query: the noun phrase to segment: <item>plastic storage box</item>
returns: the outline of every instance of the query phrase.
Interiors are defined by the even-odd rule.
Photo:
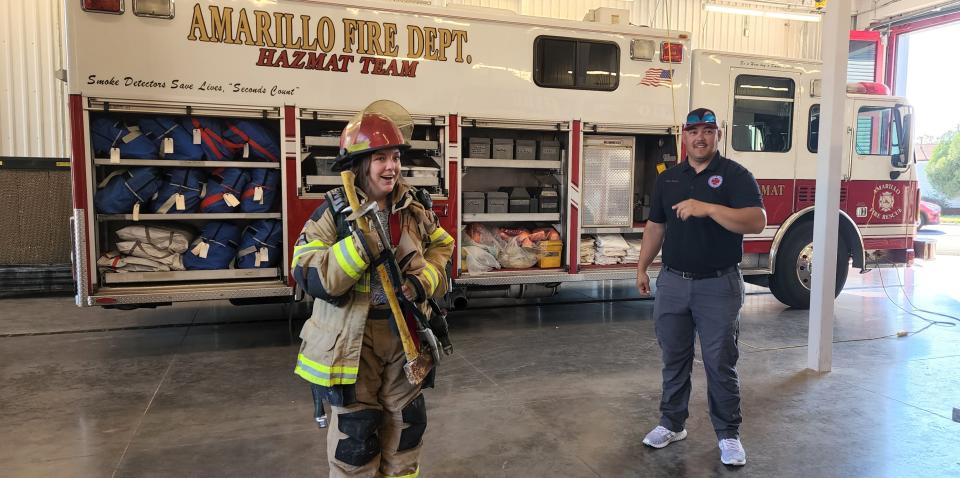
[[[493,138],[492,143],[492,159],[514,159],[514,139]]]
[[[473,137],[468,140],[469,146],[469,158],[486,159],[491,159],[491,142],[490,138],[479,138]]]
[[[540,192],[539,199],[539,212],[544,213],[555,213],[559,212],[559,198],[556,190],[545,188]]]
[[[536,160],[536,152],[537,144],[535,140],[516,140],[515,147],[515,159],[520,160]]]
[[[539,160],[558,161],[562,158],[560,153],[561,147],[559,141],[547,140],[540,141],[539,150]]]
[[[539,243],[540,254],[538,264],[540,268],[559,268],[561,265],[561,256],[563,244],[562,241],[554,241],[546,240]]]
[[[509,208],[508,204],[509,202],[509,195],[504,192],[489,192],[485,194],[486,200],[486,213],[507,213]]]
[[[481,192],[463,192],[463,213],[485,213],[485,193]]]

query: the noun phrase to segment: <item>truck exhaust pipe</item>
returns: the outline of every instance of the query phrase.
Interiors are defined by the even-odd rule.
[[[468,307],[471,299],[493,299],[506,298],[519,299],[542,298],[551,297],[556,295],[559,288],[559,284],[514,284],[507,286],[477,286],[464,289],[456,289],[451,294],[451,302],[456,310],[462,310]]]
[[[451,306],[452,310],[463,310],[468,307],[469,301],[463,288],[455,288],[450,293],[448,298],[448,302]]]

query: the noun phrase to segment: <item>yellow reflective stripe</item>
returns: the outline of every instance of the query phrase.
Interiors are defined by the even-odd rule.
[[[366,268],[368,264],[363,260],[361,256],[357,250],[353,236],[346,237],[346,239],[349,244],[348,251],[352,260],[357,264],[360,265],[361,270]]]
[[[453,242],[454,240],[443,228],[438,226],[429,236],[431,243],[439,242],[443,245],[447,245]]]
[[[319,375],[305,367],[298,364],[294,371],[294,373],[309,382],[319,385],[328,387],[336,385],[346,385],[355,384],[357,379],[355,374],[351,377],[339,376],[326,376],[322,374]]]
[[[418,478],[420,474],[420,467],[418,466],[416,470],[413,473],[404,475],[384,475],[384,478]]]
[[[349,152],[354,152],[367,149],[370,149],[370,141],[369,140],[350,145],[345,148]]]
[[[341,269],[349,276],[354,279],[359,279],[361,275],[366,268],[367,264],[360,256],[356,250],[353,236],[349,236],[336,244],[333,249],[333,253],[336,260]]]
[[[329,247],[329,244],[319,240],[314,240],[304,244],[296,245],[294,249],[296,251],[308,248],[320,248]]]
[[[428,263],[427,264],[423,271],[424,275],[429,283],[429,290],[426,292],[431,295],[437,287],[439,282],[439,277],[435,267],[432,264]]]
[[[358,367],[332,367],[324,365],[309,359],[302,354],[298,354],[298,360],[294,372],[297,375],[312,383],[324,386],[330,386],[344,384],[351,384],[356,383],[358,374]]]
[[[309,252],[310,252],[328,249],[329,244],[323,242],[318,240],[315,240],[305,244],[295,246],[291,263],[291,268],[295,268],[299,261],[300,256]]]
[[[359,369],[358,367],[343,367],[339,366],[333,367],[327,366],[310,359],[301,353],[302,354],[298,354],[298,360],[311,367],[320,371],[328,373],[333,373],[354,374],[358,373]]]

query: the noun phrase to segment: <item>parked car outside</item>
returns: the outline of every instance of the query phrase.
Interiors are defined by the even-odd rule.
[[[941,207],[937,204],[921,200],[920,203],[920,208],[918,230],[927,225],[935,225],[940,224]]]

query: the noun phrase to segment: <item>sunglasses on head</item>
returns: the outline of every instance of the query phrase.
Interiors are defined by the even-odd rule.
[[[702,116],[701,116],[696,113],[690,113],[686,119],[686,124],[707,123],[716,123],[716,117],[714,113],[707,111],[709,112],[704,112]]]

